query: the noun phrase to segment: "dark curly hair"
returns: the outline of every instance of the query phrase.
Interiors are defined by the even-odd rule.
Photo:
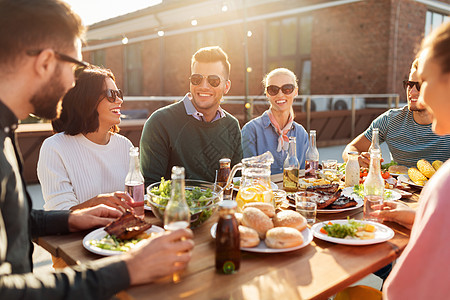
[[[115,78],[113,74],[110,70],[101,68],[96,66],[90,66],[81,73],[77,79],[74,87],[67,92],[62,101],[62,110],[59,118],[52,122],[54,133],[63,132],[69,135],[76,135],[80,133],[85,134],[98,130],[99,126],[99,116],[97,110],[98,105],[102,99],[101,96],[105,87],[105,80],[110,77],[115,83]],[[110,131],[114,133],[119,132],[119,127],[115,125],[111,127]]]

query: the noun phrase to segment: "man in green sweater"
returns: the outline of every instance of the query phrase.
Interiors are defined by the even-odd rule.
[[[215,178],[215,172],[219,167],[219,160],[225,157],[230,158],[232,165],[239,163],[242,158],[241,137],[238,120],[220,107],[224,94],[228,93],[231,83],[229,79],[230,65],[226,54],[219,46],[202,48],[193,55],[191,63],[190,91],[181,101],[155,111],[145,123],[140,144],[141,150],[141,169],[145,179],[145,185],[160,181],[162,176],[166,179],[170,178],[172,167],[176,165],[185,167],[187,179],[197,179],[214,182]]]

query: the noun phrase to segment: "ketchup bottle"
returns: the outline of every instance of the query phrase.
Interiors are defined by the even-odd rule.
[[[219,219],[216,232],[216,248],[215,263],[217,272],[225,274],[231,274],[239,270],[241,257],[240,246],[240,238],[238,224],[234,214],[237,206],[236,201],[224,200],[219,205]]]

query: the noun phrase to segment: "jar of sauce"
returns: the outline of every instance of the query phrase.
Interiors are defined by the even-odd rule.
[[[355,185],[359,184],[360,174],[360,169],[358,159],[359,154],[358,152],[350,151],[352,152],[348,152],[348,159],[345,170],[345,187],[352,187]]]
[[[217,176],[217,184],[223,188],[224,188],[223,192],[224,200],[231,200],[232,196],[233,189],[233,185],[232,185],[227,188],[225,188],[229,176],[231,171],[230,164],[231,166],[231,159],[227,158],[223,158],[219,160],[220,167]]]
[[[215,264],[217,272],[225,274],[231,274],[239,270],[241,257],[240,244],[240,236],[237,221],[235,217],[235,212],[237,205],[236,201],[224,200],[219,205],[219,219],[216,232],[216,243]]]

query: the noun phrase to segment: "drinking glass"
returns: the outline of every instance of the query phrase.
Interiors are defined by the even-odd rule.
[[[307,200],[307,198],[305,197],[297,196],[296,199],[296,211],[300,213],[306,219],[308,224],[314,224],[316,221],[317,208],[317,204],[315,202]]]
[[[336,160],[328,159],[330,160],[326,160],[322,162],[323,168],[323,169],[327,169],[336,170],[337,168],[337,160]]]
[[[276,208],[280,206],[283,202],[285,202],[287,194],[286,191],[278,189],[277,190],[273,190],[273,195],[274,207]]]

